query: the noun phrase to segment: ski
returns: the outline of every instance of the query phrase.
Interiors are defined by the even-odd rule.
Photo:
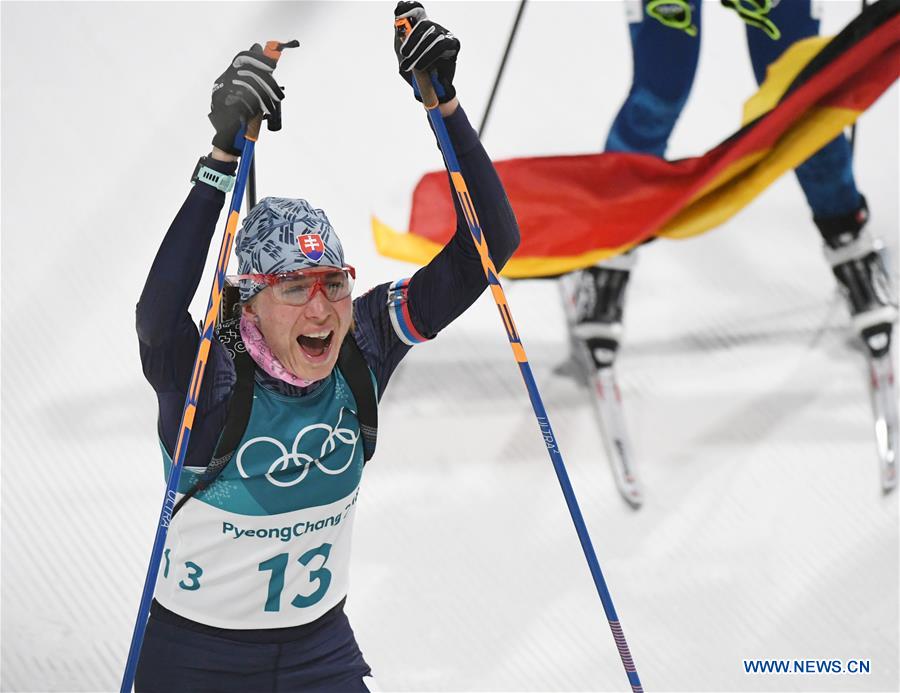
[[[638,509],[644,501],[643,489],[635,469],[632,448],[626,425],[621,394],[612,363],[599,367],[587,341],[575,335],[573,331],[575,316],[573,280],[568,275],[559,279],[559,283],[565,310],[568,331],[573,359],[587,384],[597,419],[607,459],[610,465],[616,486],[623,499],[633,508]]]
[[[869,384],[874,421],[875,438],[879,460],[882,491],[887,494],[897,486],[897,453],[900,430],[898,423],[898,393],[894,370],[894,349],[890,348],[882,353],[873,353],[871,349],[866,350],[870,377]]]
[[[610,463],[618,490],[626,502],[637,510],[643,503],[643,490],[634,470],[632,449],[625,424],[620,390],[616,381],[613,366],[595,370],[589,377],[590,390],[600,425],[607,457]]]

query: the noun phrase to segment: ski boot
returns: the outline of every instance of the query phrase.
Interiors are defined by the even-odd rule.
[[[643,492],[633,466],[632,449],[625,424],[620,392],[613,367],[622,336],[622,319],[625,292],[636,255],[632,252],[563,277],[560,284],[566,311],[570,343],[574,359],[583,369],[595,407],[607,456],[612,468],[617,488],[625,500],[635,509],[643,503]]]
[[[573,339],[582,343],[587,349],[586,365],[597,370],[612,367],[622,338],[622,322],[625,292],[635,260],[631,252],[579,272],[574,287],[572,312],[573,320],[570,331]]]

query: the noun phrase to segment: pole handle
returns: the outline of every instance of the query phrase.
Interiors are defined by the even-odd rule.
[[[417,70],[413,70],[413,75],[420,94],[422,98],[424,107],[428,110],[433,110],[439,106],[439,100],[430,77],[427,73]]]
[[[439,106],[439,101],[430,77],[427,73],[419,70],[412,70],[413,77],[426,110],[431,110]],[[404,17],[395,19],[394,24],[396,34],[400,37],[406,37],[412,32],[412,24],[408,18]]]
[[[281,42],[274,40],[267,41],[263,52],[265,56],[277,62],[281,56],[281,52],[286,48],[294,48],[300,45],[298,40],[295,39],[287,42]]]
[[[275,40],[270,40],[266,42],[263,52],[264,56],[278,63],[284,49],[289,48],[299,47],[299,42],[295,39],[287,42],[282,42]],[[255,142],[258,140],[262,122],[262,116],[257,116],[248,122],[245,133],[245,138]],[[280,117],[280,111],[278,111],[278,119],[277,126],[273,126],[271,122],[269,130],[277,130],[281,128]]]
[[[262,116],[254,116],[247,124],[244,136],[246,139],[255,142],[258,140],[262,122]]]

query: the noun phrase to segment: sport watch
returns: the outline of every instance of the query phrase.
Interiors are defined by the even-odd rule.
[[[208,157],[201,157],[198,161],[191,178],[191,183],[193,184],[200,181],[223,192],[228,193],[233,189],[235,182],[235,176],[219,172],[205,165]]]

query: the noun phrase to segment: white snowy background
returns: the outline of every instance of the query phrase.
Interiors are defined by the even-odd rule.
[[[133,310],[159,241],[186,193],[195,160],[209,149],[208,89],[234,53],[259,40],[299,38],[302,48],[286,53],[277,74],[287,89],[282,133],[263,133],[258,151],[259,193],[305,197],[327,210],[359,272],[360,288],[412,273],[412,267],[376,256],[368,225],[371,212],[404,228],[412,187],[420,175],[442,165],[423,113],[395,72],[390,3],[2,3],[2,689],[6,691],[117,691],[163,492],[152,389],[141,378]],[[585,388],[566,374],[567,342],[557,290],[552,282],[512,282],[507,293],[642,679],[647,691],[898,690],[898,494],[881,496],[864,366],[798,184],[787,175],[723,228],[691,241],[657,243],[643,251],[631,283],[619,373],[646,498],[644,509],[629,510],[614,488]],[[492,300],[487,296],[434,342],[417,348],[396,373],[382,405],[378,456],[366,469],[358,516],[348,611],[366,657],[385,690],[627,690],[626,679]],[[597,151],[628,88],[631,66],[623,2],[529,2],[484,141],[492,157]],[[670,157],[700,154],[737,129],[743,100],[755,90],[741,20],[715,2],[704,2],[704,40],[695,89],[671,141]],[[518,3],[431,3],[427,10],[463,40],[456,84],[470,119],[479,123]],[[898,92],[895,85],[859,122],[855,169],[872,211],[872,229],[898,251]],[[856,658],[872,660],[869,676],[745,676],[743,658]],[[859,11],[858,0],[824,2],[823,33],[835,33]],[[194,307],[201,316],[209,293],[205,278]]]

